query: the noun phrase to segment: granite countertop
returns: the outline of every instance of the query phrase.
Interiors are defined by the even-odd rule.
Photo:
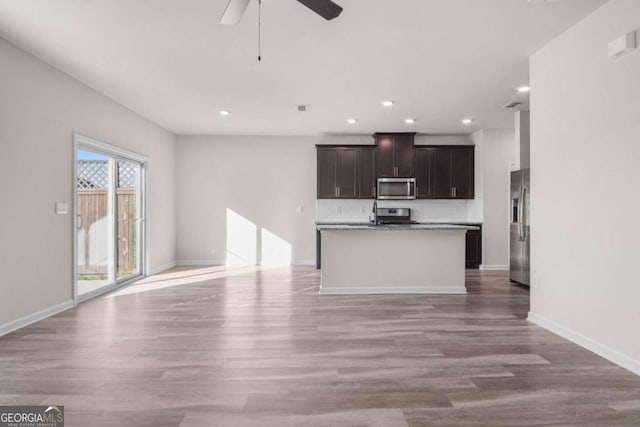
[[[411,224],[414,225],[431,225],[435,224],[460,225],[465,225],[480,226],[484,223],[480,222],[458,221],[418,221],[417,224]],[[373,223],[366,221],[317,221],[314,223],[318,226],[331,225],[348,225],[352,226],[357,225],[369,225]]]
[[[405,224],[383,225],[374,225],[371,223],[362,223],[340,224],[334,223],[332,224],[317,224],[317,229],[321,231],[389,231],[413,231],[446,230],[475,230],[479,227],[471,225],[436,224]]]
[[[315,224],[319,226],[322,225],[364,225],[371,224],[371,222],[365,221],[316,221]]]

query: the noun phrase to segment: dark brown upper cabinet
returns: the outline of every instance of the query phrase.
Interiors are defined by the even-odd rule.
[[[433,159],[434,149],[430,147],[424,147],[416,146],[414,150],[415,166],[414,168],[416,181],[416,198],[421,199],[428,199],[433,198],[433,180],[432,176],[433,168]]]
[[[413,146],[414,134],[375,134],[377,146],[359,145],[317,145],[317,199],[372,199],[376,197],[376,178],[394,176],[415,177],[417,187],[416,198],[421,199],[474,199],[474,146]]]
[[[441,146],[439,147],[433,147],[432,162],[432,174],[433,198],[440,199],[474,199],[474,146]]]
[[[352,199],[357,197],[358,185],[357,163],[358,153],[356,149],[349,148],[337,149],[337,188],[338,198],[343,198]]]
[[[376,196],[376,185],[377,181],[376,172],[376,147],[370,146],[357,147],[358,155],[357,167],[358,171],[358,198],[363,199],[374,199]]]
[[[374,136],[377,148],[377,177],[414,177],[414,139],[415,133],[376,133]]]
[[[460,148],[452,150],[452,183],[454,196],[452,197],[458,199],[474,199],[474,147],[468,148]]]
[[[331,148],[317,147],[317,198],[322,199],[333,198],[337,198],[337,148]]]
[[[375,198],[375,146],[317,146],[317,199],[340,199]]]

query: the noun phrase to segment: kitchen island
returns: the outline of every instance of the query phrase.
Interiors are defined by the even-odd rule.
[[[320,294],[399,294],[408,293],[431,294],[466,294],[465,281],[465,235],[467,231],[478,227],[443,224],[419,224],[391,225],[355,224],[351,225],[335,224],[317,225],[317,229],[322,235],[321,257],[322,262]]]

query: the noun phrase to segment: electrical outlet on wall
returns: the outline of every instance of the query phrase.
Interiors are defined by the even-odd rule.
[[[365,213],[366,211],[365,207],[363,206],[361,206],[360,209],[360,213]]]
[[[336,213],[340,214],[341,212],[342,214],[342,206],[338,205],[336,208]]]

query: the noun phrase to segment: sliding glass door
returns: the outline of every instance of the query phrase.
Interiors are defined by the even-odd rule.
[[[81,301],[114,288],[118,285],[142,275],[145,243],[144,216],[145,212],[144,193],[145,162],[139,159],[127,157],[123,150],[76,135],[75,233],[76,273],[75,295]]]

